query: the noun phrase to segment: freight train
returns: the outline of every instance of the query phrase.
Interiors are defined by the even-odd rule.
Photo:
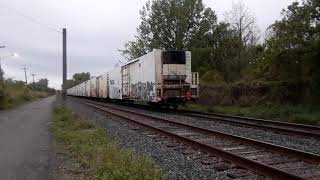
[[[175,51],[153,50],[153,51],[136,59],[130,61],[123,65],[115,67],[110,71],[100,76],[92,78],[67,90],[67,94],[70,96],[83,97],[102,100],[128,102],[133,103],[142,103],[151,105],[172,106],[175,108],[179,105],[183,105],[191,101],[195,101],[199,95],[199,74],[196,72],[191,72],[191,51]]]

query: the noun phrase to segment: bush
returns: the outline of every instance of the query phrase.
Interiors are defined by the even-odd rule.
[[[8,96],[2,88],[0,91],[0,109],[5,109],[9,107],[9,101]]]
[[[207,71],[206,73],[201,76],[201,80],[202,80],[209,83],[216,83],[220,84],[222,83],[224,84],[225,82],[223,76],[221,76],[219,72],[215,71]]]
[[[0,89],[0,109],[7,109],[20,104],[40,98],[43,98],[48,96],[48,94],[47,92],[43,92],[35,91],[31,90],[23,85],[15,84],[6,84],[5,89]]]

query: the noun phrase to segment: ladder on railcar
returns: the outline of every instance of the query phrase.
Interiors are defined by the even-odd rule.
[[[107,79],[106,83],[107,81],[106,86],[106,97],[109,98],[110,98],[110,90],[109,77],[109,72],[107,75]]]
[[[199,84],[200,86],[199,79],[199,73],[197,72],[192,72],[191,83],[191,87],[192,95],[194,98],[198,98],[199,96]]]
[[[125,99],[129,99],[130,93],[130,72],[128,64],[127,66],[123,66],[121,69],[122,79],[121,78],[122,82],[122,98]]]

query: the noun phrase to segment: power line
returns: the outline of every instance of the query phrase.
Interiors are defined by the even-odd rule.
[[[38,25],[45,27],[56,32],[61,33],[62,33],[62,31],[55,28],[47,24],[45,24],[39,21],[35,18],[27,15],[15,8],[10,7],[4,4],[3,3],[0,7],[5,7],[14,12],[18,15],[24,18],[30,22],[31,22]]]

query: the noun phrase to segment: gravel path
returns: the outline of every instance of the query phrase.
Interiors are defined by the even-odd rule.
[[[313,138],[306,138],[298,136],[293,136],[284,134],[280,134],[272,131],[264,130],[256,128],[248,127],[244,126],[240,126],[236,124],[225,123],[218,121],[213,121],[182,115],[173,114],[169,114],[151,111],[129,107],[125,108],[130,109],[144,113],[147,113],[157,117],[164,118],[178,122],[180,122],[198,126],[201,127],[211,129],[217,131],[231,134],[249,138],[267,142],[282,146],[288,147],[300,150],[317,154],[320,154],[320,140]],[[123,106],[116,105],[122,108]]]
[[[51,170],[53,160],[52,141],[52,137],[50,129],[52,110],[52,102],[55,97],[51,97],[37,101],[6,111],[0,111],[0,179],[7,180],[36,180],[51,179]]]
[[[105,128],[110,137],[122,146],[133,149],[136,153],[148,156],[160,167],[166,179],[235,179],[231,177],[235,170],[234,169],[222,170],[218,170],[213,167],[213,165],[206,165],[200,160],[196,160],[188,155],[184,155],[181,153],[182,149],[176,148],[171,148],[166,145],[167,142],[161,137],[154,138],[153,134],[146,130],[131,124],[126,123],[116,118],[112,117],[112,118],[102,115],[91,108],[73,101],[68,101],[68,107],[74,111],[88,118],[97,126]],[[263,178],[253,175],[249,177],[245,177],[245,179],[256,179]],[[243,178],[235,178],[239,180]]]

